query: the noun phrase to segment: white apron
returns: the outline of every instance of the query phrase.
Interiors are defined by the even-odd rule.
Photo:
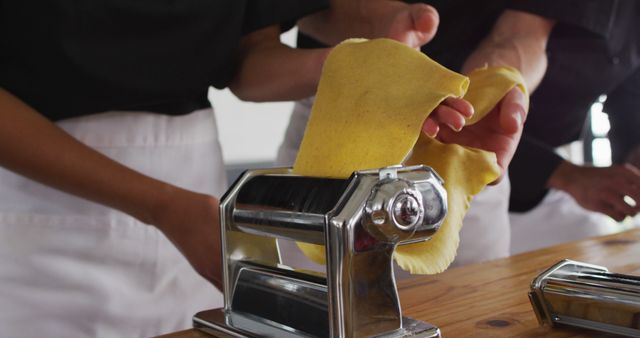
[[[562,243],[581,240],[591,237],[609,234],[622,230],[618,224],[606,215],[585,209],[576,202],[571,195],[559,190],[550,189],[542,201],[533,209],[524,213],[511,213],[510,218],[512,233],[511,254],[517,254],[523,252],[530,251]]]
[[[460,238],[461,242],[453,266],[475,263],[508,256],[510,245],[510,230],[508,214],[508,208],[510,189],[509,177],[505,177],[499,184],[487,187],[474,197],[464,219]],[[308,98],[295,103],[283,143],[279,148],[276,165],[281,166],[291,166],[294,162],[302,140],[313,102],[313,98]],[[322,271],[323,267],[309,261],[292,242],[280,240],[279,245],[283,253],[283,263],[296,267],[317,271]],[[396,277],[401,278],[407,277],[408,274],[396,268]]]
[[[220,292],[198,275],[174,246],[160,231],[118,211],[70,195],[45,186],[0,168],[0,337],[147,337],[191,327],[191,316],[198,311],[219,306],[223,300]],[[174,117],[156,114],[135,112],[111,112],[60,121],[58,125],[84,143],[113,159],[149,176],[192,190],[221,197],[226,185],[214,116],[212,109],[203,109],[187,115]]]

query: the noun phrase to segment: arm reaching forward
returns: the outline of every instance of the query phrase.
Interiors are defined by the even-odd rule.
[[[213,197],[185,190],[161,181],[145,176],[118,163],[79,142],[12,94],[0,88],[0,139],[0,166],[52,187],[122,211],[145,223],[156,226],[179,248],[198,272],[219,287],[221,286],[221,272],[220,257],[212,254],[219,253],[219,242],[218,201]]]
[[[488,66],[511,66],[520,72],[529,91],[533,92],[543,78],[547,65],[546,47],[549,35],[554,24],[552,20],[519,11],[507,10],[499,18],[490,33],[467,59],[463,67],[463,73],[467,74],[476,69]],[[440,135],[441,140],[447,143],[455,143],[483,149],[496,153],[498,162],[504,174],[514,154],[521,136],[523,127],[528,111],[528,97],[516,86],[509,92],[504,97],[484,119],[473,125],[465,127],[459,134],[446,129]]]

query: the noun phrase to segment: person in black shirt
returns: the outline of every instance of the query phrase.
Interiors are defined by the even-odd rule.
[[[221,294],[197,273],[220,286],[218,203],[216,197],[224,192],[225,182],[214,118],[207,99],[208,86],[231,87],[236,94],[251,101],[304,97],[314,92],[327,49],[296,51],[279,43],[281,25],[290,26],[298,18],[327,5],[321,1],[138,1],[106,0],[83,2],[62,0],[36,1],[1,1],[0,6],[0,175],[0,299],[0,331],[4,337],[33,336],[87,337],[152,336],[189,327],[191,317],[196,311],[221,305]],[[296,77],[278,71],[305,69]]]
[[[295,50],[280,44],[279,35],[283,25],[289,27],[297,18],[327,5],[321,1],[269,0],[237,1],[209,1],[103,0],[88,2],[49,0],[44,2],[0,0],[0,196],[0,331],[7,336],[150,336],[190,326],[190,318],[196,311],[221,305],[221,294],[202,277],[220,287],[221,271],[217,196],[224,192],[225,180],[213,111],[208,106],[206,94],[209,85],[228,87],[240,98],[254,101],[299,99],[314,93],[328,49]],[[443,118],[463,119],[454,106],[437,111],[429,124],[436,129]]]
[[[640,197],[640,163],[632,157],[640,141],[635,131],[640,127],[640,107],[637,97],[639,81],[638,29],[637,20],[640,11],[636,1],[585,1],[574,5],[569,0],[535,8],[545,15],[557,17],[559,24],[552,33],[549,43],[549,69],[538,91],[532,94],[532,113],[525,127],[523,137],[510,168],[512,187],[510,202],[512,229],[512,244],[514,253],[591,236],[605,234],[618,229],[607,216],[619,221],[637,214],[639,207],[625,198],[625,194],[637,202]],[[609,118],[611,128],[608,133],[612,152],[612,166],[600,167],[572,163],[555,153],[555,148],[579,139],[590,107],[604,93],[607,97],[603,107]]]
[[[515,156],[510,172],[512,180],[511,211],[522,212],[530,210],[541,202],[551,188],[569,193],[583,208],[603,213],[619,221],[628,216],[633,216],[640,210],[627,204],[622,198],[626,195],[639,199],[640,195],[640,171],[627,160],[640,143],[640,139],[635,132],[640,126],[640,105],[637,101],[637,89],[640,84],[640,55],[638,51],[639,28],[636,22],[640,8],[631,0],[611,7],[615,2],[601,3],[598,17],[610,19],[610,24],[596,25],[596,21],[560,26],[552,34],[549,45],[549,69],[539,91],[533,94],[535,114],[531,116],[525,127],[523,139]],[[555,153],[554,148],[579,139],[590,106],[606,93],[607,97],[603,110],[608,114],[611,126],[608,136],[611,142],[613,166],[598,168],[572,164]]]
[[[424,1],[435,6],[443,18],[439,33],[433,41],[422,48],[423,52],[450,68],[465,71],[465,63],[477,47],[487,43],[485,37],[491,30],[499,15],[503,15],[505,10],[517,10],[547,18],[555,22],[546,51],[548,55],[548,65],[540,86],[531,92],[531,106],[520,144],[509,169],[511,183],[510,210],[520,212],[529,210],[538,204],[551,188],[567,191],[583,208],[604,213],[618,220],[634,215],[640,210],[629,205],[623,200],[624,194],[639,199],[638,182],[640,176],[636,168],[625,165],[640,141],[633,131],[640,127],[638,105],[633,98],[637,84],[639,29],[637,22],[639,8],[634,0],[596,1],[579,1],[567,0],[555,1],[515,0],[511,1],[494,1],[462,5],[456,1]],[[574,165],[555,154],[554,149],[579,138],[589,107],[602,93],[609,96],[604,109],[609,115],[611,123],[610,137],[614,165],[608,168],[594,168]],[[547,56],[539,58],[547,64]],[[511,43],[506,40],[505,48]]]
[[[584,207],[606,213],[617,219],[636,214],[639,207],[627,203],[623,198],[626,194],[636,200],[640,197],[637,168],[621,162],[625,159],[632,164],[638,151],[638,138],[634,131],[640,126],[635,101],[637,50],[637,4],[632,0],[603,1],[578,1],[566,0],[550,2],[532,0],[473,2],[432,0],[411,2],[430,4],[436,8],[442,18],[438,33],[432,41],[422,47],[422,51],[447,67],[465,72],[481,64],[483,59],[497,56],[500,62],[515,65],[525,73],[536,74],[534,84],[542,80],[541,88],[529,85],[532,94],[531,107],[521,143],[509,170],[513,187],[509,204],[512,210],[525,210],[540,202],[550,186],[566,190]],[[609,113],[611,122],[610,137],[615,165],[609,168],[592,168],[573,165],[553,153],[553,147],[563,144],[578,137],[589,105],[602,93],[610,94],[604,109]],[[545,37],[539,35],[533,39],[510,32],[508,28],[501,32],[495,31],[514,10],[544,18],[554,23],[554,29]],[[309,29],[308,35],[328,43],[331,37],[317,29]],[[302,46],[318,46],[307,36],[300,36]],[[516,45],[534,45],[544,41],[530,53]],[[529,71],[521,67],[525,58],[531,60]],[[369,15],[373,23],[380,18]],[[473,236],[469,241],[478,242],[477,236]],[[501,217],[484,215],[493,220]],[[579,233],[568,229],[563,232]],[[464,235],[461,248],[465,246]],[[508,61],[509,55],[516,57]],[[546,47],[547,37],[550,41]]]

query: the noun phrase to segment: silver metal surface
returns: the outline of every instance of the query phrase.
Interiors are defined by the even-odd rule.
[[[239,313],[234,311],[226,312],[222,309],[215,309],[200,312],[194,318],[194,327],[202,331],[221,338],[262,338],[266,337],[273,338],[298,338],[303,337],[316,338],[305,332],[281,325],[277,323],[270,322],[250,314]],[[441,334],[440,329],[430,324],[407,317],[403,317],[403,328],[395,331],[372,337],[375,338],[401,338],[405,337],[418,338],[440,338]]]
[[[288,169],[249,171],[242,176],[223,198],[221,205],[225,305],[223,309],[197,314],[193,321],[196,327],[224,332],[234,337],[286,337],[290,336],[329,337],[439,337],[439,330],[426,323],[402,317],[392,266],[392,253],[398,244],[427,240],[437,231],[446,213],[446,194],[439,176],[426,166],[395,167],[355,172],[349,179],[333,179],[296,176]],[[282,265],[274,245],[267,245],[273,238],[284,238],[309,243],[326,245],[326,275],[298,271]]]
[[[370,197],[365,206],[365,227],[368,232],[378,240],[393,243],[409,238],[413,236],[417,226],[421,223],[424,217],[424,211],[422,195],[414,186],[412,182],[396,178],[392,179],[385,178],[377,183],[373,188]]]
[[[541,274],[532,281],[529,297],[540,325],[567,325],[633,337],[640,337],[640,278],[635,276],[611,273],[604,267],[564,259]]]
[[[398,195],[393,202],[393,219],[398,225],[399,229],[408,229],[413,227],[419,223],[424,216],[424,209],[421,202],[419,200],[421,196],[417,196],[411,192],[405,192]]]
[[[306,242],[316,244],[324,244],[324,225],[325,219],[324,215],[295,212],[269,210],[271,211],[256,211],[237,209],[233,211],[233,217],[236,227],[243,232],[268,237],[281,238]]]

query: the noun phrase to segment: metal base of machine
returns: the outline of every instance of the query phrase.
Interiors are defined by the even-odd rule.
[[[307,337],[318,337],[308,333],[248,314],[231,312],[226,312],[221,308],[212,310],[203,311],[196,314],[193,319],[193,323],[194,327],[215,337],[228,338],[234,337],[249,338],[261,338],[265,337],[282,338]],[[375,338],[399,338],[403,337],[424,338],[441,338],[440,331],[437,327],[430,324],[407,317],[403,317],[403,329],[392,332],[379,335]]]

